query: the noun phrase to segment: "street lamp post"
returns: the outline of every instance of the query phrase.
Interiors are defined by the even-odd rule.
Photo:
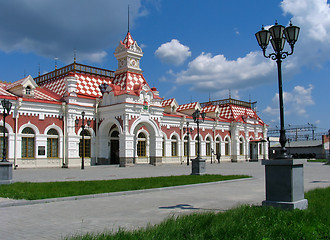
[[[198,141],[197,154],[197,158],[200,159],[200,146],[199,129],[199,124],[204,122],[206,114],[205,112],[200,113],[200,110],[197,109],[193,114],[194,123],[197,123],[197,133]],[[199,118],[202,117],[202,119]]]
[[[188,126],[183,128],[184,133],[188,132],[187,133],[187,165],[189,165],[189,161],[190,149],[190,140],[189,135],[192,134],[193,130],[190,126],[189,128],[189,122],[187,121],[186,125]]]
[[[6,130],[5,126],[6,122],[5,120],[7,115],[9,115],[12,105],[12,103],[8,100],[7,99],[3,99],[1,102],[3,109],[3,117],[4,121],[3,130],[3,155],[2,162],[8,162],[8,160],[6,158],[6,143],[5,136]]]
[[[266,198],[262,203],[263,206],[269,206],[278,207],[286,209],[306,209],[308,206],[308,201],[304,197],[303,162],[298,159],[294,159],[289,155],[287,153],[285,146],[287,141],[285,132],[284,123],[283,88],[282,90],[282,73],[281,69],[282,59],[284,59],[288,56],[293,54],[295,44],[298,38],[300,28],[291,24],[286,28],[276,23],[266,31],[262,26],[262,30],[255,34],[259,45],[262,49],[264,57],[269,58],[276,61],[277,65],[278,75],[279,99],[280,115],[280,141],[281,149],[276,155],[274,160],[262,160],[262,164],[265,165]],[[274,52],[266,56],[266,51],[269,41],[271,42]],[[291,51],[289,52],[283,50],[286,40],[290,46]]]
[[[294,49],[294,45],[298,38],[300,28],[291,24],[287,27],[280,25],[276,21],[275,25],[266,30],[262,26],[262,30],[255,34],[259,45],[262,49],[264,57],[276,60],[278,71],[279,98],[280,114],[280,140],[281,148],[280,153],[275,158],[282,159],[290,159],[291,157],[286,152],[285,146],[286,142],[286,136],[284,126],[284,110],[283,101],[282,78],[282,74],[281,67],[282,59],[284,59],[288,56],[293,54]],[[269,55],[266,55],[266,50],[270,40],[274,53],[270,53]],[[283,51],[286,40],[289,44],[292,52]]]
[[[8,116],[10,113],[10,109],[11,111],[12,104],[9,100],[5,99],[4,98],[1,102],[1,104],[3,108],[3,157],[1,161],[0,162],[0,185],[3,184],[8,184],[12,183],[12,163],[7,160],[6,157],[7,153],[6,144],[6,120],[5,122],[6,116]]]
[[[85,147],[85,140],[84,142],[85,130],[86,126],[85,125],[85,113],[84,111],[81,113],[82,117],[82,125],[80,126],[82,129],[82,142],[83,146],[82,147],[82,156],[81,169],[84,169],[84,163]],[[75,122],[76,126],[80,125],[79,124],[79,119],[76,119]],[[89,127],[91,123],[91,121],[89,120],[87,120],[87,126]]]
[[[197,109],[192,115],[193,119],[194,119],[194,123],[197,123],[197,135],[198,141],[197,152],[197,156],[196,158],[192,160],[192,175],[201,175],[205,174],[205,159],[201,159],[200,154],[200,143],[199,128],[199,124],[203,122],[204,122],[206,114],[207,113],[203,112],[201,114],[200,110]]]

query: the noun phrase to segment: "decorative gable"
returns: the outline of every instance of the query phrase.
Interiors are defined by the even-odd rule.
[[[166,112],[172,112],[170,113],[176,112],[179,106],[177,102],[173,97],[172,99],[164,100],[162,103],[162,107],[166,108],[163,110]]]
[[[201,110],[201,107],[199,103],[197,102],[193,102],[195,103],[190,103],[182,105],[179,106],[177,110],[177,112],[182,112],[186,114],[191,115],[198,109],[199,110]]]
[[[220,117],[220,111],[219,106],[215,105],[208,105],[210,106],[206,106],[202,108],[201,112],[205,112],[207,117],[218,118]]]
[[[34,97],[35,90],[38,86],[32,77],[29,74],[29,76],[19,80],[13,83],[6,86],[6,90],[13,94],[18,95],[16,96],[32,98]]]

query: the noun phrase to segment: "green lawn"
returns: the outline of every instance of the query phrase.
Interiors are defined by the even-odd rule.
[[[19,182],[8,185],[0,185],[0,197],[16,199],[22,199],[31,200],[52,198],[72,196],[95,194],[104,193],[125,191],[146,189],[166,187],[201,183],[221,181],[244,178],[248,178],[250,176],[242,175],[229,175],[225,176],[221,175],[205,175],[201,176],[195,175],[184,175],[180,176],[171,176],[161,177],[141,178],[110,180],[96,181],[81,181],[59,182],[45,182],[41,183]]]
[[[213,212],[176,217],[169,218],[158,225],[132,231],[121,230],[115,233],[89,234],[81,236],[75,236],[66,240],[87,240],[91,239],[95,240],[116,239],[121,240],[150,239],[187,240],[185,239],[207,240],[211,239],[236,240],[278,240],[286,239],[297,240],[330,239],[330,187],[325,189],[317,189],[304,194],[309,202],[309,206],[307,210],[298,210],[288,211],[277,209],[270,207],[244,206],[227,211],[223,213],[213,213]]]
[[[307,162],[317,162],[326,163],[329,161],[326,159],[317,159],[311,160],[313,159],[308,159]]]

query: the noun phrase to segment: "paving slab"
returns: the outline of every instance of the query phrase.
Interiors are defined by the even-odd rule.
[[[236,181],[221,182],[209,184],[203,184],[160,190],[140,191],[133,194],[125,193],[74,200],[61,201],[15,206],[0,207],[0,239],[7,240],[18,239],[60,239],[66,236],[91,232],[114,231],[120,228],[134,229],[152,224],[156,224],[171,216],[175,216],[200,211],[223,211],[242,204],[249,204],[260,205],[265,196],[264,177],[264,167],[259,163],[250,163],[233,163],[207,164],[206,171],[211,174],[243,174],[252,175],[252,179]],[[61,181],[84,180],[114,179],[132,177],[145,177],[189,174],[192,166],[180,165],[165,165],[156,167],[148,165],[139,166],[121,168],[114,166],[107,166],[87,167],[84,171],[77,168],[67,169],[20,169],[13,172],[13,181]],[[317,163],[307,163],[304,168],[305,172],[305,190],[321,187],[330,187],[329,166]],[[0,204],[14,200],[0,199]]]

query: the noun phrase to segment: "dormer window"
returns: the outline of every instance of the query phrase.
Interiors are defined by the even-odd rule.
[[[27,86],[25,90],[25,94],[27,95],[31,95],[31,87],[29,86]]]
[[[172,112],[176,112],[176,106],[174,104],[172,107]]]

